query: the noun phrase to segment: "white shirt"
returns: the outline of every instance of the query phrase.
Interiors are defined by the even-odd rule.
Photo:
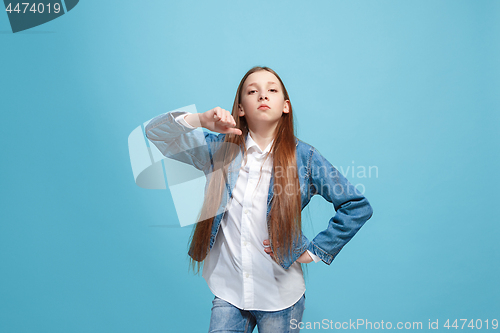
[[[213,294],[241,309],[246,310],[277,311],[287,308],[296,303],[302,296],[305,291],[305,284],[300,263],[295,262],[286,270],[274,261],[264,250],[263,240],[269,239],[266,214],[267,210],[267,198],[270,182],[272,167],[272,155],[270,148],[274,140],[262,151],[248,132],[246,144],[247,162],[243,157],[242,164],[234,190],[226,211],[221,221],[214,245],[205,259],[202,274]],[[185,121],[184,114],[176,118],[177,122],[189,128],[194,128]],[[317,262],[320,258],[308,251],[309,255]],[[266,159],[267,154],[271,155]],[[260,170],[262,165],[262,175]]]

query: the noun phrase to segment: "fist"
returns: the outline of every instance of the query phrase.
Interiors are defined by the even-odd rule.
[[[202,126],[214,132],[231,134],[242,135],[242,130],[235,128],[236,124],[235,120],[229,111],[226,110],[219,107],[216,107],[200,115],[200,119]]]

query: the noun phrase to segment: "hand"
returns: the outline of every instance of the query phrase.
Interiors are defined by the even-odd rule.
[[[306,264],[312,262],[313,260],[306,250],[296,261],[300,263],[304,263]],[[271,249],[269,239],[267,239],[263,241],[264,247],[265,245],[264,251],[270,255],[274,260],[274,254]]]
[[[306,264],[312,262],[313,260],[309,254],[307,250],[295,261]]]
[[[233,117],[230,112],[226,110],[219,107],[217,107],[199,115],[200,122],[203,127],[215,132],[222,133],[227,133],[231,134],[242,135],[242,131],[236,127],[236,123]]]
[[[272,250],[270,246],[270,243],[269,239],[267,239],[263,241],[264,247],[265,245],[264,251],[268,254],[274,259],[274,252],[273,254]]]

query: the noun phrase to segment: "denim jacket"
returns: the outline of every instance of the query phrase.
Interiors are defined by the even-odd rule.
[[[312,196],[318,194],[333,205],[336,213],[329,221],[326,229],[320,232],[310,241],[302,232],[299,242],[292,245],[292,256],[287,256],[284,260],[280,260],[275,256],[276,261],[287,270],[298,258],[304,251],[309,250],[329,265],[339,252],[349,241],[372,215],[373,211],[367,199],[328,161],[312,146],[296,138],[296,160],[301,192],[301,210],[309,203]],[[212,157],[214,152],[223,141],[226,134],[215,134],[199,129],[190,129],[176,122],[174,118],[186,112],[180,109],[156,116],[145,127],[146,136],[160,151],[163,155],[191,165],[204,172],[207,177],[207,184],[213,170]],[[220,224],[236,183],[243,156],[239,154],[237,158],[230,164],[223,195],[212,226],[210,244],[210,250],[213,247]],[[267,203],[267,214],[268,219],[274,192],[273,189],[274,171],[271,176]],[[191,250],[187,253],[192,256]]]

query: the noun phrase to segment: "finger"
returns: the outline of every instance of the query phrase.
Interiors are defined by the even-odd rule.
[[[242,131],[241,130],[236,128],[232,128],[230,131],[230,133],[238,135],[242,135]]]
[[[268,239],[267,239],[263,241],[264,246],[265,245],[269,245],[270,243]]]
[[[265,252],[270,255],[273,256],[274,255],[273,251],[269,248],[265,248]]]

